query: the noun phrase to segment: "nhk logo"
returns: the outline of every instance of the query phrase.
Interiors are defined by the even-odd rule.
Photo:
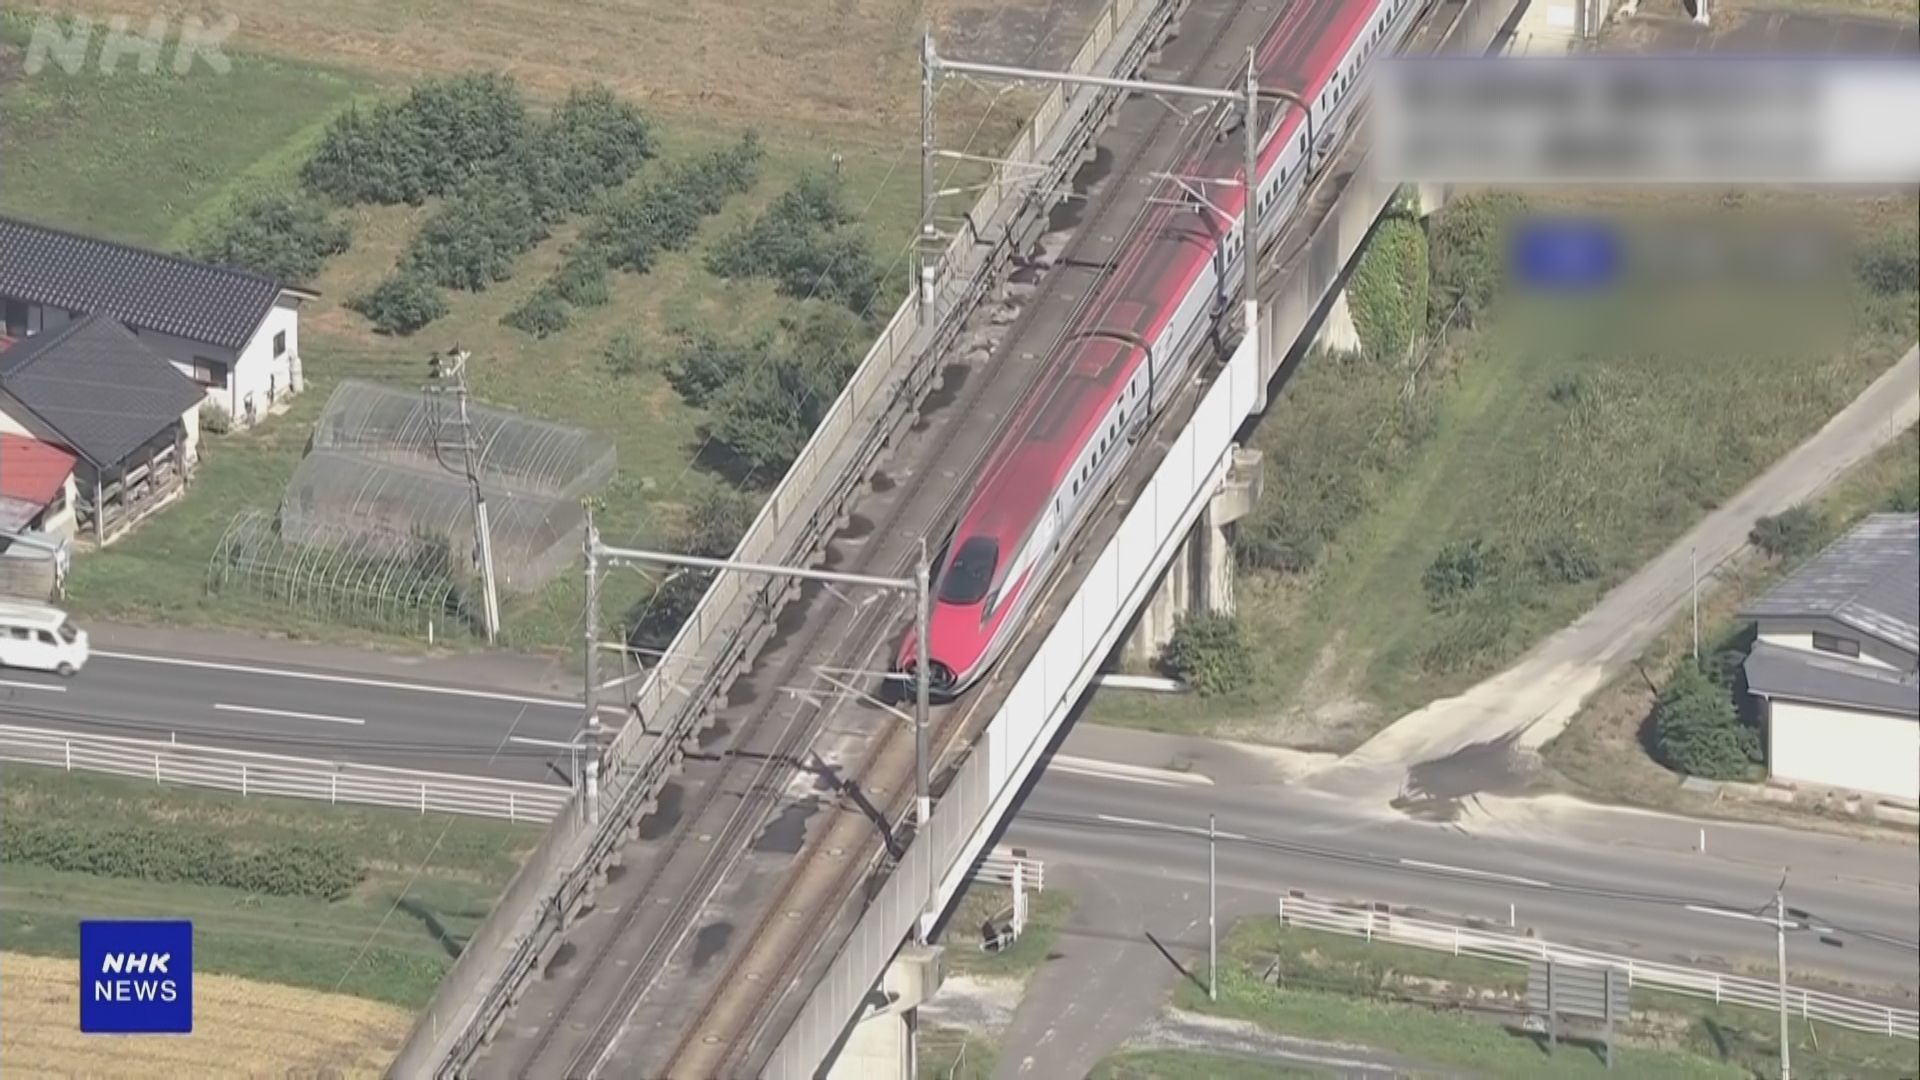
[[[186,1033],[192,1031],[192,925],[186,921],[82,921],[81,934],[80,988],[81,992],[80,1027],[85,1033]]]

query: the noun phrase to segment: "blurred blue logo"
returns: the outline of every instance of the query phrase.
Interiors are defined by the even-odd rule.
[[[1544,292],[1583,292],[1608,288],[1617,282],[1622,272],[1622,241],[1618,230],[1609,223],[1594,220],[1542,218],[1518,223],[1512,239],[1511,266],[1514,278],[1523,287]]]
[[[80,1030],[85,1033],[122,1034],[184,1034],[192,1032],[192,922],[186,921],[89,920],[80,922]]]

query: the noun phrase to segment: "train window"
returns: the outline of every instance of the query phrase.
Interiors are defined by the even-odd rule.
[[[984,599],[991,584],[998,560],[998,544],[993,538],[976,536],[963,541],[953,561],[941,576],[939,588],[939,598],[942,602],[963,605],[973,605]]]

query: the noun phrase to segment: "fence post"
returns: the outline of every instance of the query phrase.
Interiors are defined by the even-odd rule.
[[[247,765],[243,762],[240,767],[241,783],[243,798],[248,794],[248,778]]]
[[[423,781],[420,785],[420,799],[419,801],[420,813],[424,815],[427,811],[427,784]]]
[[[1460,954],[1460,929],[1456,926],[1453,931],[1453,955],[1457,958]]]
[[[516,808],[516,796],[514,792],[508,791],[509,819],[511,823],[517,823]]]
[[[64,759],[66,771],[72,771],[72,743],[70,739],[63,740]]]
[[[160,753],[157,750],[154,754],[154,776],[156,785],[163,786],[161,761]]]
[[[330,775],[330,804],[337,804],[337,795],[338,773],[336,772]]]

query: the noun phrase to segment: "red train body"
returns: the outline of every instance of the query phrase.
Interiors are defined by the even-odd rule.
[[[1239,218],[1244,197],[1242,139],[1222,138],[1192,154],[1177,170],[1182,177],[1235,177],[1234,184],[1208,184],[1205,198],[1185,207],[1158,201],[1048,358],[1045,375],[992,449],[938,572],[929,636],[932,689],[938,699],[949,700],[974,684],[993,665],[1041,587],[1059,549],[1121,471],[1139,434],[1175,393],[1204,333],[1219,315],[1243,248]],[[1286,107],[1277,128],[1265,133],[1259,162],[1261,210],[1269,238],[1290,214],[1310,170],[1302,167],[1319,148],[1308,145],[1308,132],[1334,131],[1355,102],[1352,92],[1368,61],[1391,48],[1411,23],[1422,0],[1297,0],[1274,22],[1255,53],[1263,87],[1293,90],[1314,109],[1311,125],[1298,107]],[[912,674],[918,657],[916,637],[910,628],[897,655],[896,670]]]

